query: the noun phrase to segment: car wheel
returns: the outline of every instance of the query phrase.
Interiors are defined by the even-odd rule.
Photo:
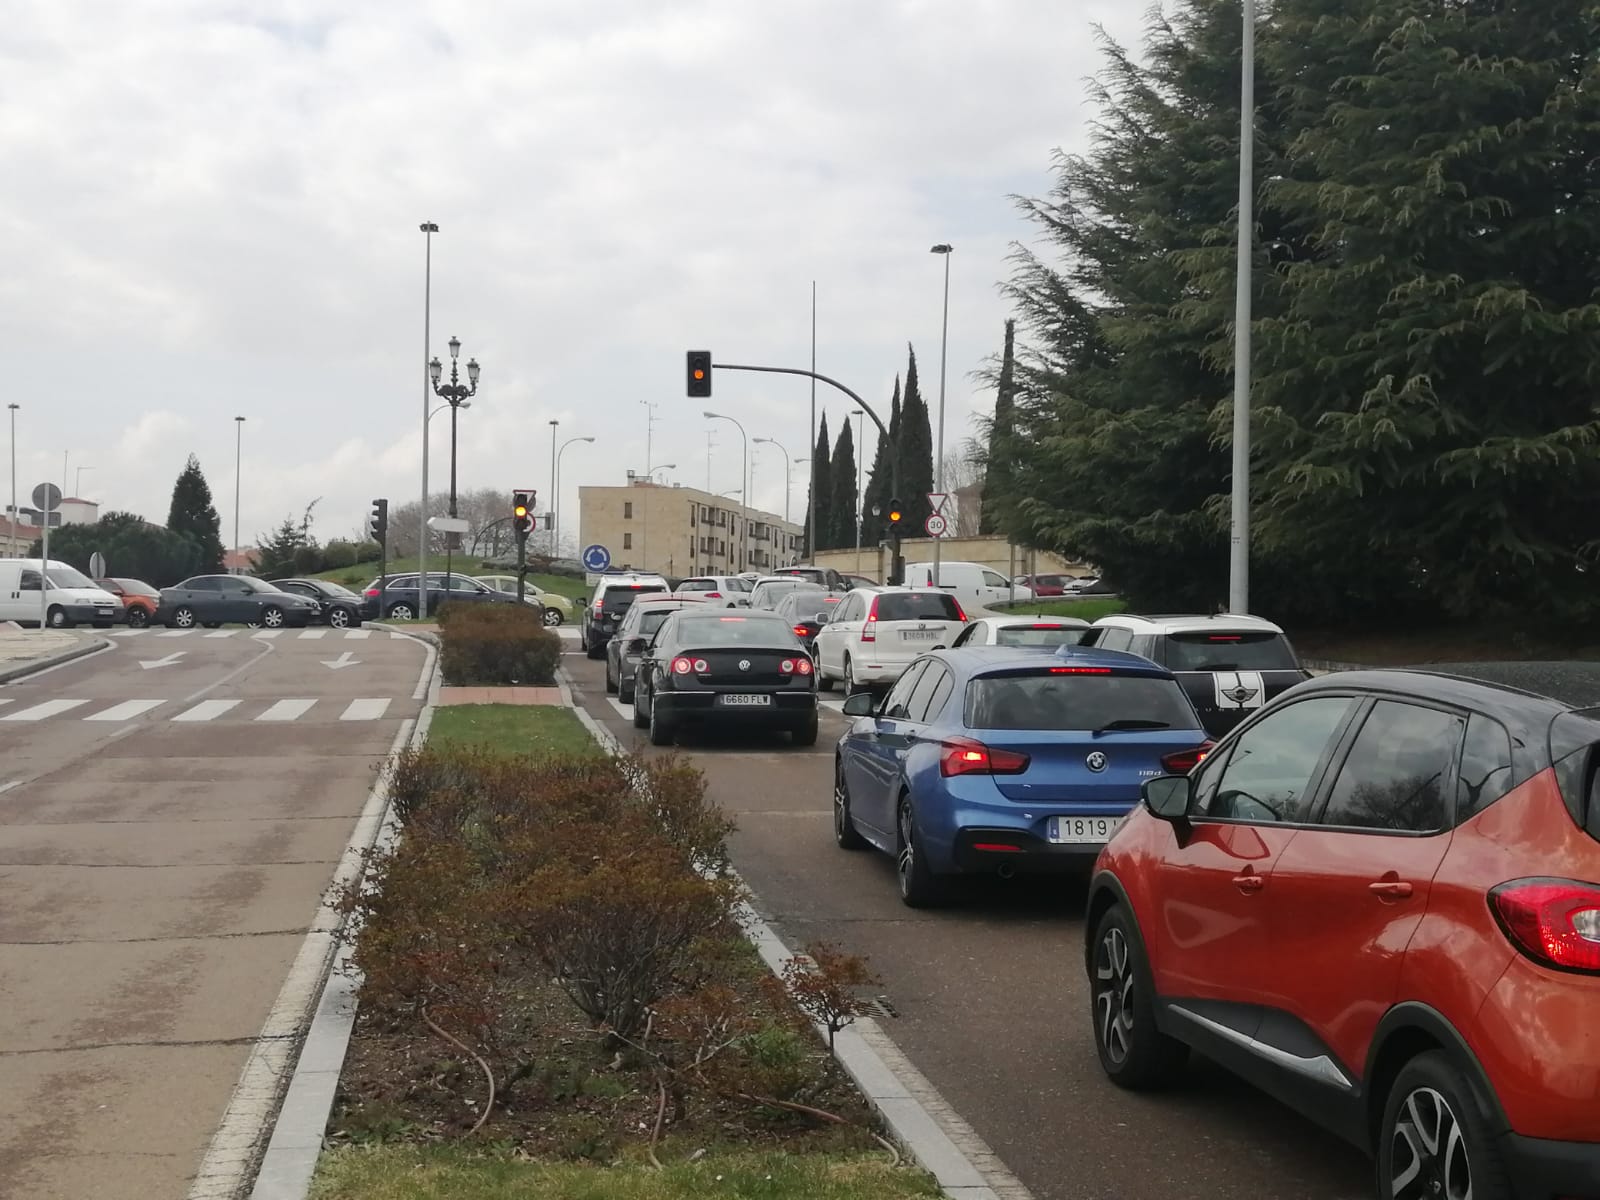
[[[848,654],[844,657],[843,664],[845,691],[847,695],[852,695],[859,691],[867,690],[864,686],[859,684],[854,677],[852,658]]]
[[[609,695],[618,693],[618,685],[613,676],[608,655],[605,670],[605,692]]]
[[[1384,1200],[1432,1200],[1436,1197],[1508,1200],[1513,1194],[1498,1139],[1483,1120],[1466,1079],[1444,1052],[1432,1051],[1416,1056],[1401,1069],[1386,1100],[1378,1150],[1378,1195]]]
[[[897,821],[898,833],[896,870],[900,896],[904,904],[913,908],[931,907],[941,902],[945,893],[945,881],[931,870],[915,827],[915,816],[909,795],[903,795],[900,801]]]
[[[336,607],[330,610],[328,616],[328,623],[332,628],[344,629],[350,627],[352,623],[352,616],[348,609]]]
[[[196,623],[194,611],[186,606],[175,609],[168,623],[171,627],[181,629],[192,629]]]
[[[1153,1089],[1167,1084],[1181,1072],[1188,1058],[1188,1046],[1161,1032],[1155,1023],[1152,978],[1128,910],[1117,904],[1104,913],[1095,930],[1090,985],[1091,1008],[1096,1048],[1105,1074],[1115,1085],[1134,1090]]]
[[[619,681],[618,686],[618,699],[620,703],[629,704],[633,703],[635,695],[635,688],[629,683]]]
[[[415,610],[409,603],[396,603],[390,607],[385,616],[390,619],[399,620],[409,620],[413,618]]]
[[[67,616],[64,610],[59,607],[51,607],[46,614],[46,623],[50,628],[59,629],[71,628],[73,623]]]
[[[547,605],[544,609],[543,620],[543,624],[547,627],[555,627],[560,626],[563,622],[563,616],[560,611]]]
[[[261,612],[261,626],[270,629],[281,629],[285,623],[285,616],[284,611],[276,606],[268,606]]]
[[[817,715],[813,712],[808,722],[792,730],[791,735],[793,744],[798,747],[807,747],[816,745],[818,737],[819,725]]]
[[[633,699],[633,724],[636,729],[646,729],[649,724],[648,708],[640,704],[636,692]]]
[[[836,759],[835,785],[833,801],[833,819],[835,836],[838,846],[847,850],[865,849],[869,845],[856,829],[851,812],[850,796],[841,761]]]
[[[128,608],[126,615],[127,624],[131,628],[146,628],[150,622],[150,615],[148,611],[139,607]]]
[[[589,659],[593,660],[598,659],[603,657],[606,651],[603,644],[599,646],[590,646],[586,652]]]
[[[820,658],[817,658],[815,672],[819,690],[823,692],[833,692],[836,681],[823,668]]]
[[[676,727],[658,711],[660,707],[653,696],[649,711],[649,739],[652,744],[658,746],[668,746],[673,744],[676,734]]]

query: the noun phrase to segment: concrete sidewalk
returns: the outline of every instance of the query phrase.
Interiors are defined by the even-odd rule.
[[[2,622],[0,626],[0,683],[88,654],[104,643],[104,639],[93,632],[70,630],[24,629],[11,622]]]

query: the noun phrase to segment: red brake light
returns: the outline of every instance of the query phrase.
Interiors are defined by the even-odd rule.
[[[688,675],[693,669],[693,665],[690,659],[681,656],[673,659],[671,665],[671,669],[674,674],[681,675]]]
[[[603,611],[603,599],[596,599],[593,606],[595,614],[601,614]]]
[[[793,632],[798,636],[803,638],[810,636],[810,632],[807,627],[800,625],[793,626]]]
[[[959,621],[966,622],[968,618],[958,600],[951,598],[956,610],[956,617]]]
[[[1161,757],[1162,768],[1169,774],[1187,774],[1202,762],[1214,746],[1213,741],[1207,740],[1198,747],[1177,751]]]
[[[992,748],[972,738],[952,738],[941,742],[941,776],[948,777],[970,774],[1020,774],[1026,770],[1030,760],[1028,755],[1006,750]]]
[[[878,617],[878,598],[875,594],[873,599],[865,622],[861,631],[860,640],[864,643],[876,641],[876,629]]]
[[[718,619],[723,622],[742,622],[747,619],[743,617],[729,617],[725,616]]]
[[[364,594],[368,597],[375,597],[381,594],[380,589],[376,587],[373,587],[366,590]]]
[[[1037,623],[1024,627],[1034,631],[1058,631],[1068,627],[1057,624],[1049,624]]]
[[[1238,642],[1242,640],[1241,635],[1217,635],[1215,634],[1208,637],[1208,641],[1213,642]]]
[[[1081,674],[1108,675],[1112,673],[1111,668],[1105,667],[1050,667],[1049,674]]]
[[[803,658],[796,661],[796,672],[802,676],[810,676],[813,672],[813,666],[810,658]]]
[[[1600,885],[1561,879],[1531,878],[1504,883],[1489,892],[1490,906],[1506,935],[1521,952],[1538,963],[1561,970],[1600,975]]]

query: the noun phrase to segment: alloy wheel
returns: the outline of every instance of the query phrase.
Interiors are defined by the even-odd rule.
[[[559,611],[551,607],[546,607],[544,612],[543,621],[544,625],[548,627],[555,627],[561,625],[563,620],[562,615]]]
[[[1473,1200],[1472,1176],[1464,1130],[1443,1094],[1434,1088],[1423,1086],[1412,1091],[1401,1105],[1392,1133],[1390,1195],[1396,1200]]]
[[[173,622],[178,628],[185,629],[192,628],[195,622],[195,617],[193,611],[187,608],[180,608],[174,613]]]
[[[330,626],[341,629],[349,627],[351,620],[348,610],[335,607],[329,615],[329,622]]]
[[[837,840],[842,844],[853,831],[850,822],[848,797],[842,768],[836,768],[836,780],[834,792],[833,807],[834,826]]]
[[[1134,981],[1130,951],[1124,931],[1114,925],[1106,929],[1096,949],[1094,995],[1097,1034],[1108,1057],[1117,1065],[1126,1060],[1131,1049],[1132,1017]]]
[[[413,614],[413,610],[406,604],[396,604],[390,608],[389,616],[391,619],[402,620],[408,620],[412,618]]]
[[[900,848],[897,857],[897,872],[900,880],[902,893],[905,893],[916,866],[916,858],[914,821],[909,800],[902,800],[899,810],[898,819]]]
[[[269,606],[261,615],[261,624],[267,628],[274,629],[281,627],[284,622],[284,616],[281,610]]]

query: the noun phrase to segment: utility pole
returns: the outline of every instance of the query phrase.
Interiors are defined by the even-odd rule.
[[[1237,253],[1234,375],[1229,607],[1235,615],[1249,612],[1251,401],[1251,340],[1254,219],[1255,0],[1244,0]]]
[[[813,279],[811,290],[811,366],[812,378],[810,384],[810,429],[808,446],[815,448],[817,437],[816,395],[816,283]],[[816,505],[817,469],[813,451],[813,459],[808,490],[807,541],[806,547],[808,560],[815,562],[816,550]]]

